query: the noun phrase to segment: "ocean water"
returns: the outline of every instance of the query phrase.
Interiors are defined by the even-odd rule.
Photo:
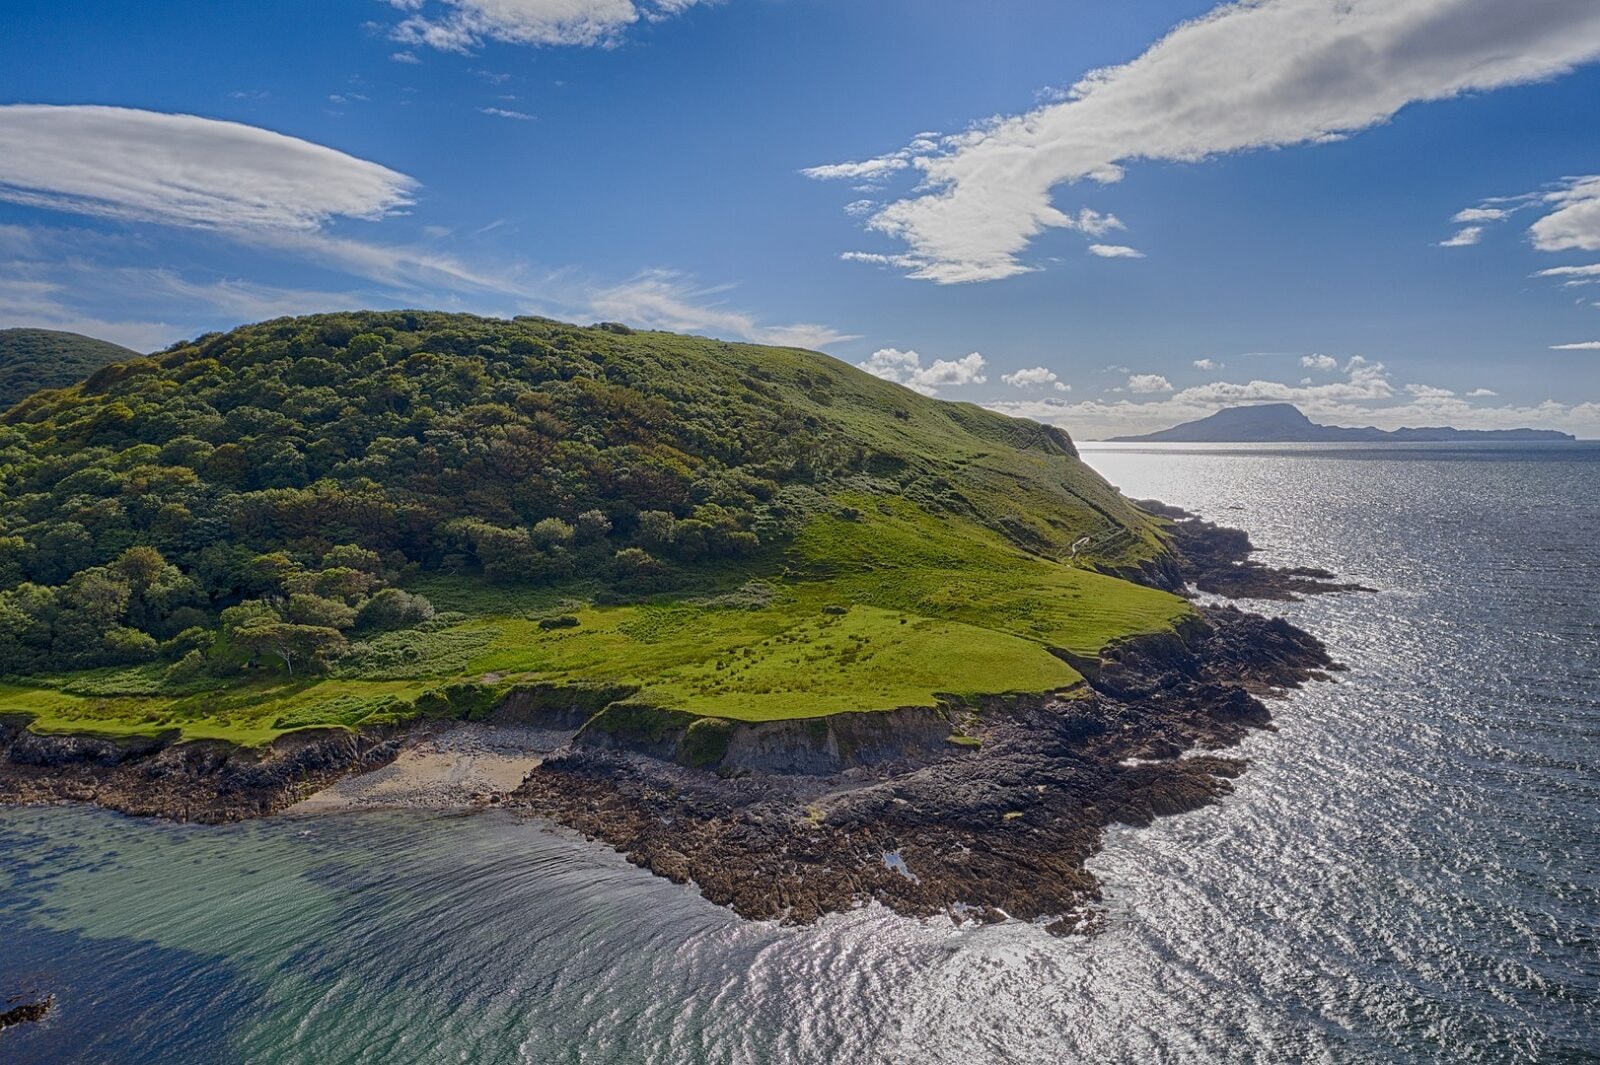
[[[1226,802],[1139,830],[1115,829],[1092,866],[1106,885],[1106,930],[1092,937],[1057,940],[1028,925],[961,927],[865,909],[798,930],[744,922],[568,833],[506,816],[373,813],[211,828],[138,821],[85,808],[0,809],[0,996],[37,989],[56,993],[60,1012],[43,1025],[0,1032],[0,1061],[11,1062],[1151,1062],[1598,1062],[1600,1051],[1600,446],[1560,447],[1093,448],[1085,457],[1129,494],[1160,498],[1250,530],[1272,563],[1323,565],[1380,590],[1278,607],[1324,638],[1353,671],[1279,702],[1276,732],[1256,734],[1243,749],[1253,764]]]

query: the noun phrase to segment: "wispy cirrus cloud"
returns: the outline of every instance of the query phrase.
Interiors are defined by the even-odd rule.
[[[0,199],[23,205],[112,219],[224,230],[314,230],[337,218],[376,220],[411,206],[418,182],[382,165],[323,146],[249,125],[188,115],[99,106],[14,105],[0,106]]]
[[[203,280],[153,268],[131,275],[113,234],[35,226],[0,226],[0,282],[10,287],[0,312],[5,324],[93,325],[98,335],[144,345],[245,319],[350,307],[434,303],[494,314],[546,309],[574,316],[624,317],[641,324],[771,343],[821,347],[850,337],[816,324],[773,325],[726,305],[719,291],[660,270],[610,285],[517,261],[476,261],[442,247],[435,227],[421,227],[422,240],[365,240],[348,235],[339,223],[383,220],[411,207],[420,185],[397,171],[320,145],[239,123],[121,108],[15,105],[0,107],[0,201],[105,220],[195,233],[363,280],[333,292],[275,287],[211,275]],[[99,310],[133,292],[170,311],[172,318],[118,320]]]
[[[724,296],[732,286],[702,286],[677,271],[648,270],[623,283],[568,296],[572,302],[585,305],[601,318],[614,319],[642,327],[694,333],[706,333],[772,345],[817,348],[856,338],[823,325],[808,323],[777,325],[763,323],[751,314],[726,306]]]
[[[715,0],[389,0],[390,5],[408,14],[391,32],[394,39],[404,44],[466,54],[490,41],[519,45],[592,47],[615,44],[629,28],[640,22],[657,22],[671,19],[700,4]]]
[[[918,139],[934,145],[849,164],[859,173],[882,161],[890,174],[912,169],[923,179],[919,188],[873,213],[867,228],[903,243],[905,252],[878,253],[914,277],[944,283],[997,280],[1035,269],[1023,257],[1030,243],[1049,228],[1075,228],[1075,218],[1052,202],[1055,189],[1070,182],[1117,182],[1128,165],[1143,160],[1201,161],[1220,154],[1334,140],[1382,123],[1406,105],[1552,77],[1600,57],[1600,5],[1586,0],[1326,0],[1237,0],[1178,27],[1129,64],[1093,72],[1074,85],[1065,100],[947,137]],[[813,177],[849,177],[823,166],[810,170]]]

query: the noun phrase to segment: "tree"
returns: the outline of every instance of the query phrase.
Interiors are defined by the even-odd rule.
[[[294,624],[342,630],[354,625],[356,618],[356,610],[341,601],[312,594],[296,593],[290,595],[283,610],[286,619]]]
[[[305,671],[322,666],[345,650],[347,644],[343,635],[331,628],[259,619],[233,632],[233,640],[255,656],[270,655],[280,660],[289,676],[293,678],[297,662]]]
[[[386,588],[379,591],[361,607],[357,617],[357,626],[362,629],[384,630],[400,628],[431,619],[435,612],[431,602],[424,597],[395,588]]]
[[[535,524],[532,530],[532,539],[535,544],[545,549],[563,547],[571,543],[575,535],[574,527],[557,517],[548,517]]]
[[[578,515],[575,525],[576,538],[582,543],[592,543],[604,539],[612,530],[612,523],[605,513],[598,509],[590,509]]]

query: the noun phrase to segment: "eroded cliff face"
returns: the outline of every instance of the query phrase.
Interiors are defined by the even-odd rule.
[[[110,739],[96,736],[37,734],[28,730],[25,716],[0,716],[0,803],[90,802],[124,813],[210,823],[229,822],[272,814],[347,773],[371,770],[395,758],[402,740],[394,729],[359,734],[341,730],[312,730],[286,734],[263,748],[248,748],[217,741],[179,742],[175,733],[155,738]]]

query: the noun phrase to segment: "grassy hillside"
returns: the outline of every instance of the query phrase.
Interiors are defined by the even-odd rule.
[[[39,390],[61,388],[77,383],[107,364],[140,357],[139,353],[119,345],[74,333],[30,328],[0,329],[0,410]]]
[[[964,405],[930,400],[817,353],[601,327],[406,312],[285,319],[214,336],[103,370],[70,390],[31,397],[0,417],[0,674],[0,710],[32,713],[37,728],[183,733],[258,743],[291,728],[486,710],[509,685],[602,685],[646,704],[724,718],[763,719],[923,705],[954,696],[1068,688],[1081,678],[1053,649],[1089,656],[1113,639],[1169,628],[1188,612],[1181,599],[1094,572],[1148,561],[1162,551],[1159,529],[1079,461],[1065,433]]]

